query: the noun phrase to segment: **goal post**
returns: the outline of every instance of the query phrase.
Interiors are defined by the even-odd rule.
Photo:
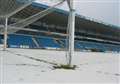
[[[75,11],[74,4],[74,0],[67,0],[69,7],[70,10],[68,20],[68,25],[69,29],[68,27],[69,31],[68,29],[69,33],[69,41],[68,42],[69,46],[68,49],[69,47],[68,52],[68,56],[67,57],[68,61],[67,65],[68,64],[70,67],[72,63],[72,58],[74,55],[74,40],[75,34],[74,36],[75,32],[74,34],[75,30]]]

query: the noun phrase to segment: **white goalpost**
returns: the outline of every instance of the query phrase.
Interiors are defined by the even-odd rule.
[[[75,7],[74,0],[66,0],[69,7],[69,13],[68,20],[67,31],[68,35],[66,39],[67,39],[66,48],[67,48],[66,51],[67,49],[66,53],[67,59],[66,57],[67,61],[67,65],[71,67],[72,65],[72,58],[74,55],[74,44],[75,30]],[[55,1],[60,1],[62,0],[53,0]],[[52,1],[54,1],[52,0],[50,0]],[[68,44],[68,48],[67,46]]]
[[[68,55],[67,53],[68,57],[67,55],[68,60],[67,63],[70,67],[72,64],[72,58],[74,55],[74,38],[75,34],[74,36],[75,28],[75,14],[74,1],[72,0],[67,0],[69,7],[70,13],[69,11],[68,23],[68,27],[69,31],[68,29],[69,34],[68,38],[69,36],[69,41],[68,42],[69,46],[68,49],[69,47],[68,51]]]
[[[74,34],[75,30],[75,9],[74,0],[50,0],[48,1],[54,2],[63,1],[67,1],[67,3],[69,7],[69,13],[68,20],[67,31],[68,35],[66,39],[67,39],[66,48],[66,56],[67,64],[68,66],[72,66],[72,58],[74,55],[74,40],[75,34],[74,36],[75,32]],[[68,48],[67,46],[68,44]]]
[[[75,11],[74,0],[50,0],[51,2],[53,1],[57,1],[55,2],[59,1],[59,3],[56,3],[58,4],[52,6],[47,9],[42,11],[43,12],[38,12],[37,14],[30,16],[29,17],[15,23],[8,25],[8,20],[9,16],[12,16],[13,15],[24,8],[31,4],[33,0],[29,0],[29,4],[26,3],[22,5],[18,6],[15,7],[13,11],[12,10],[10,11],[8,12],[10,13],[6,12],[4,14],[4,11],[0,11],[2,14],[0,14],[0,17],[4,15],[5,14],[7,15],[3,17],[5,18],[4,34],[4,46],[3,50],[6,50],[7,46],[7,28],[11,26],[16,27],[24,27],[32,23],[33,22],[34,22],[39,19],[50,13],[54,11],[53,9],[57,6],[61,4],[65,1],[67,1],[69,8],[68,24],[68,33],[67,31],[68,35],[68,39],[67,37],[68,42],[67,43],[68,47],[66,53],[67,51],[67,65],[70,66],[72,65],[72,58],[74,55],[74,40],[75,34],[74,36],[75,28]],[[7,5],[8,8],[10,4],[8,2],[10,1],[8,0],[4,0],[7,2],[3,4],[5,4],[8,3],[8,7]],[[15,0],[13,0],[13,1],[15,5]],[[5,8],[4,9],[5,11]]]

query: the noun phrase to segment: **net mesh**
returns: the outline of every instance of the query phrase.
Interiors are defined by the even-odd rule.
[[[54,11],[56,6],[60,5],[60,4],[64,2],[62,1],[52,6],[41,12],[41,11],[36,14],[33,15],[27,18],[16,23],[11,25],[12,26],[20,27],[24,27],[36,21],[50,13]]]
[[[0,0],[0,17],[6,17],[12,13],[12,12],[16,11],[20,8],[24,6],[26,6],[32,3],[33,0]]]
[[[46,9],[42,11],[38,11],[37,9],[37,11],[32,9],[31,11],[30,8],[31,10],[30,6],[28,7],[24,7],[29,5],[33,2],[31,1],[35,1],[33,0],[5,0],[3,3],[3,0],[0,0],[1,3],[0,4],[1,5],[3,4],[2,8],[0,8],[0,16],[5,16],[3,17],[8,16],[10,15],[8,14],[13,14],[14,12],[15,16],[15,17],[13,16],[9,18],[9,20],[11,23],[10,19],[11,20],[15,23],[9,24],[8,25],[9,28],[8,29],[9,33],[13,33],[17,31],[18,31],[18,29],[14,29],[10,30],[10,27],[21,27],[21,28],[25,27],[34,22],[47,15],[55,10],[55,7],[63,3],[65,1],[63,0],[61,2],[61,0],[55,3],[53,3],[55,4]],[[0,18],[0,24],[4,25],[4,21],[5,23],[4,18],[2,19],[3,18]],[[16,16],[15,11],[21,8],[24,8],[22,11],[18,12],[18,13],[16,12],[17,14],[17,18]],[[4,29],[0,29],[0,32],[4,31],[2,30]],[[2,25],[1,27],[3,27]]]

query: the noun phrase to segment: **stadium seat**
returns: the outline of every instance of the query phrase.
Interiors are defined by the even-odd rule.
[[[0,44],[3,44],[3,40],[2,42],[3,38],[3,35],[0,35]]]
[[[8,46],[11,47],[15,47],[20,48],[21,46],[25,46],[29,48],[35,48],[36,47],[33,41],[32,42],[32,38],[30,36],[26,36],[16,35],[9,35],[8,38]]]
[[[61,46],[55,42],[54,43],[54,39],[51,37],[40,37],[35,39],[37,40],[37,41],[42,48],[50,47],[53,48],[51,47],[56,48],[60,48]]]
[[[7,44],[8,42],[8,47],[17,48],[66,48],[67,44],[66,43],[66,39],[56,39],[51,37],[45,36],[33,37],[36,39],[34,39],[37,43],[39,45],[36,45],[36,44],[33,40],[31,36],[27,36],[19,35],[9,34],[8,37]],[[109,44],[103,43],[93,42],[89,41],[75,40],[75,46],[74,44],[75,49],[90,50],[106,51],[109,51],[120,52],[120,46],[118,45]],[[1,41],[3,40],[3,36],[1,34],[0,37],[0,44],[4,42]]]

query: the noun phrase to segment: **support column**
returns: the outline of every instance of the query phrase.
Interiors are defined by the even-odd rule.
[[[71,66],[72,58],[74,55],[74,39],[75,25],[75,13],[74,4],[73,0],[70,0],[70,8],[69,21],[68,20],[69,24],[69,45],[68,58],[68,65]]]
[[[5,22],[4,35],[4,45],[3,50],[6,50],[7,46],[7,32],[8,22],[8,18],[5,18]]]

